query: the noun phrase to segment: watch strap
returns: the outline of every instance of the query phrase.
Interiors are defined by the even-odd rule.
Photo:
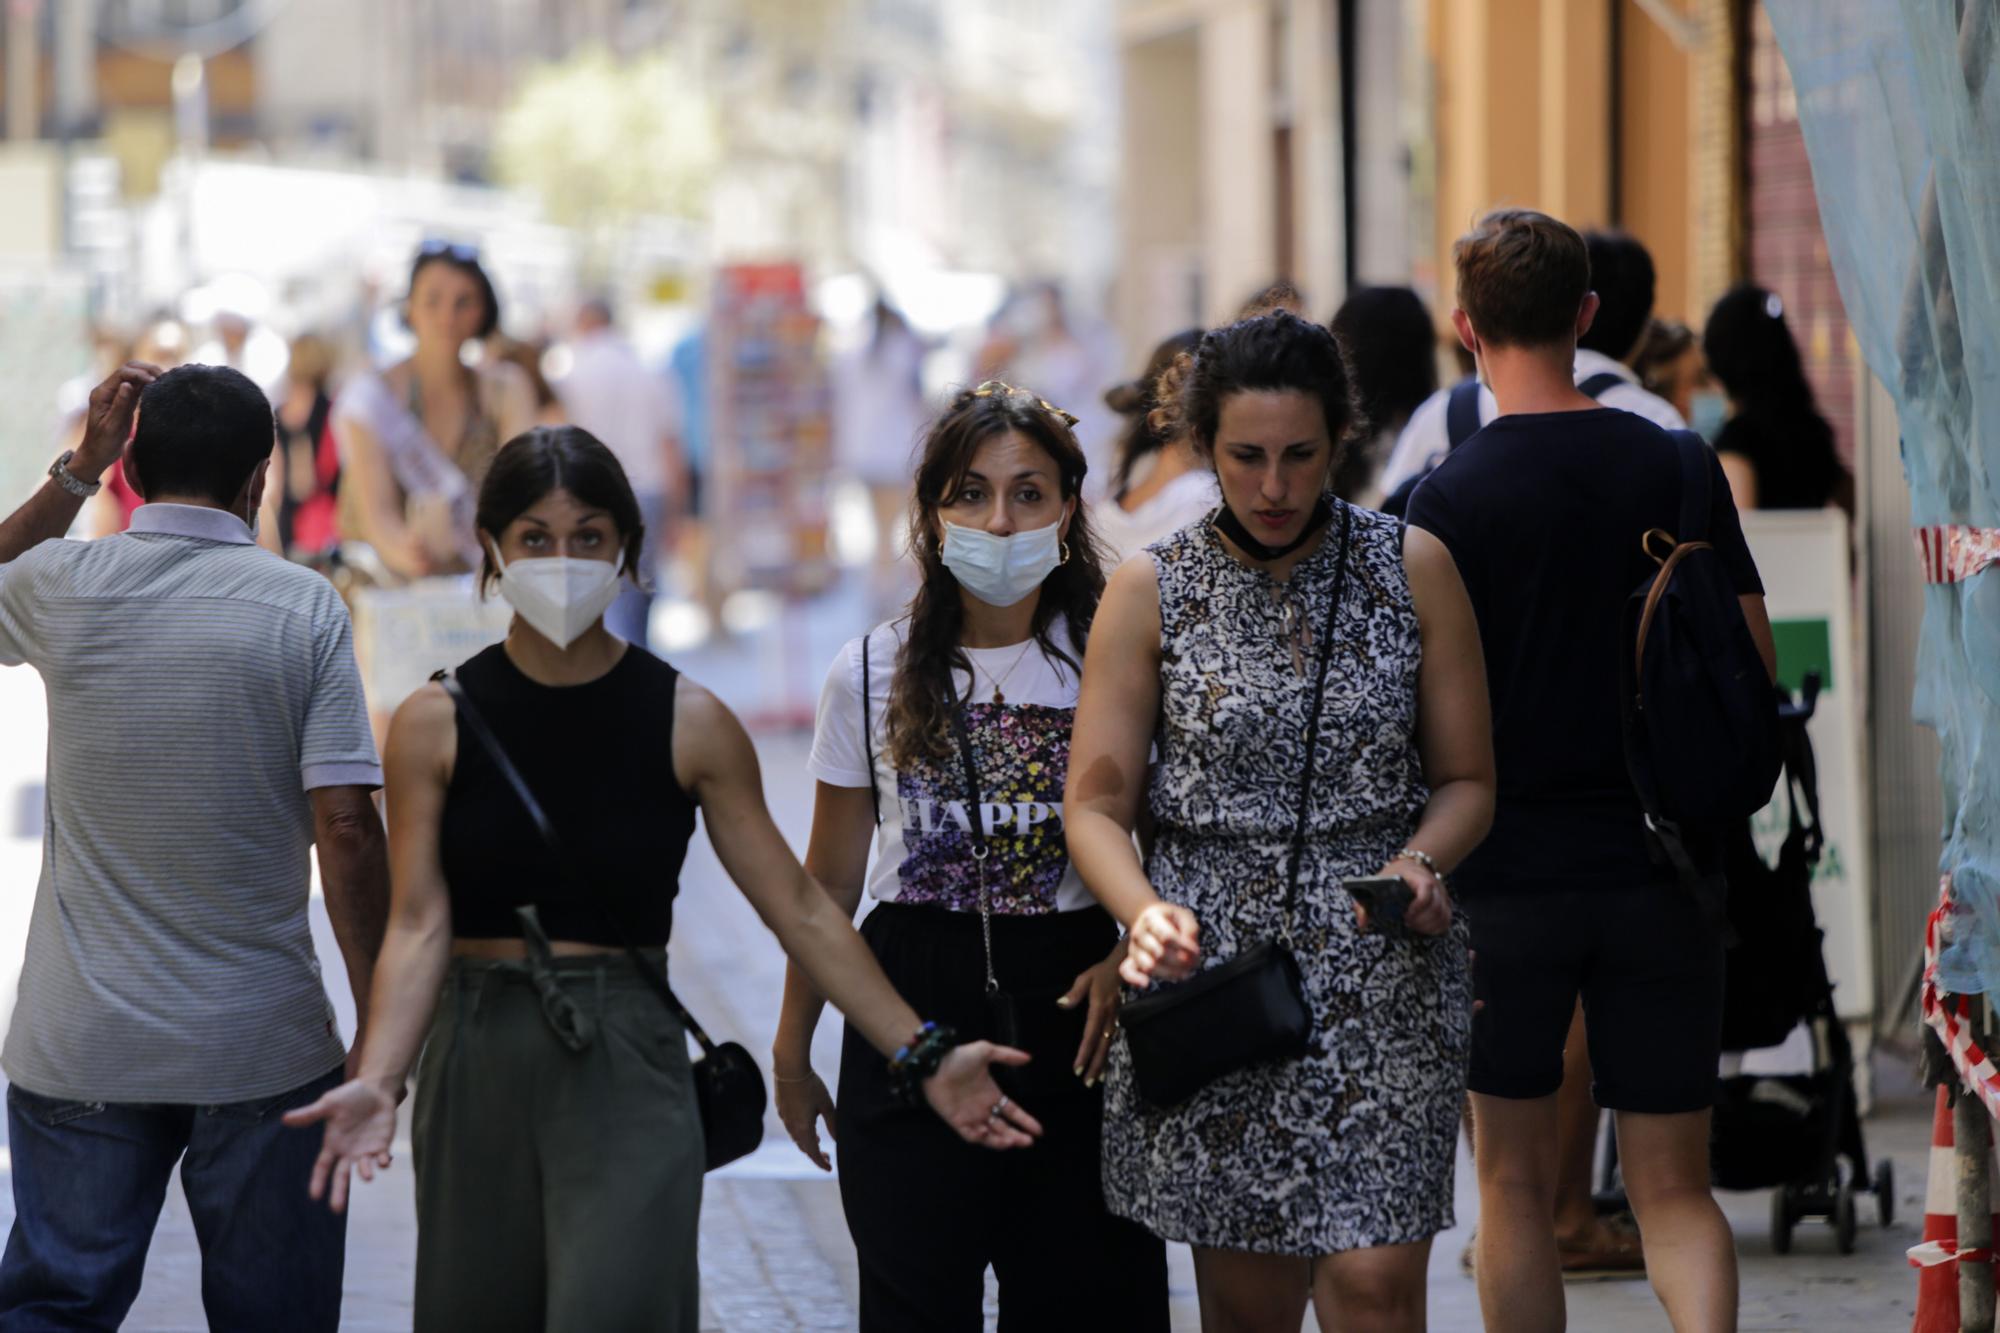
[[[97,494],[102,488],[102,482],[87,482],[76,476],[67,467],[74,454],[75,450],[65,450],[49,468],[48,475],[73,496],[87,499]]]

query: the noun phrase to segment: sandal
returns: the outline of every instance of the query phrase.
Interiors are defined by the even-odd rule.
[[[1559,1262],[1564,1280],[1623,1279],[1644,1277],[1645,1264],[1640,1235],[1635,1229],[1620,1226],[1606,1219],[1600,1220],[1590,1236],[1580,1244],[1558,1241]]]

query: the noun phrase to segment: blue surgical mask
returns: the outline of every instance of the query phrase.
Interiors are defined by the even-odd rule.
[[[1717,440],[1729,415],[1728,400],[1725,394],[1713,391],[1700,391],[1691,396],[1690,404],[1689,426],[1711,444]]]
[[[978,529],[946,522],[941,554],[942,563],[974,597],[994,607],[1014,606],[1036,590],[1061,562],[1060,523],[1003,537]]]

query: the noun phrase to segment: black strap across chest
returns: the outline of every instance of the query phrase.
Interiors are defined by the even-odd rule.
[[[578,899],[595,903],[622,943],[628,957],[707,1054],[714,1055],[715,1044],[673,992],[662,970],[632,943],[617,915],[594,885],[579,882],[572,863],[563,853],[558,833],[542,806],[454,672],[442,670],[431,677],[447,692],[472,735],[477,739],[535,827],[570,890]],[[672,753],[670,732],[667,753]]]
[[[1306,750],[1302,764],[1298,808],[1290,858],[1291,862],[1283,908],[1283,923],[1288,935],[1304,858],[1304,850],[1308,835],[1310,801],[1327,672],[1334,653],[1336,633],[1348,575],[1352,507],[1343,501],[1337,501],[1340,512],[1340,525],[1333,539],[1339,542],[1335,577],[1324,630],[1317,648],[1318,660],[1307,728]]]

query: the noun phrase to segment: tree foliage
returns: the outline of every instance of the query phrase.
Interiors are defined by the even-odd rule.
[[[644,216],[702,217],[720,158],[720,137],[714,108],[681,64],[665,53],[620,61],[600,50],[590,49],[529,76],[496,128],[493,159],[501,181],[539,194],[550,220],[587,229]]]

